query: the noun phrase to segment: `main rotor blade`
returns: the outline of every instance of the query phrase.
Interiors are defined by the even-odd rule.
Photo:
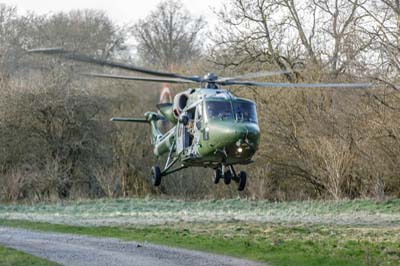
[[[260,82],[242,81],[244,82],[226,81],[228,82],[223,82],[218,84],[225,85],[233,85],[248,86],[267,87],[296,88],[370,88],[374,85],[370,83],[313,83],[272,83]]]
[[[36,53],[48,55],[58,55],[66,59],[71,60],[88,63],[104,66],[108,66],[141,73],[157,76],[163,77],[178,78],[192,81],[196,82],[200,82],[201,78],[196,76],[188,77],[190,76],[185,76],[173,73],[164,72],[153,70],[147,69],[129,64],[117,62],[101,59],[97,59],[93,57],[66,50],[59,48],[41,48],[27,51],[30,53]]]
[[[279,71],[266,71],[250,73],[233,77],[222,77],[217,80],[217,82],[233,81],[241,79],[250,79],[262,77],[267,77],[271,76],[282,75],[286,74],[293,73],[293,71],[283,70]]]
[[[84,73],[80,75],[93,77],[104,78],[114,79],[131,80],[141,81],[150,82],[169,83],[196,83],[190,80],[178,79],[156,78],[148,77],[144,77],[126,76],[112,75],[106,74],[88,73]]]

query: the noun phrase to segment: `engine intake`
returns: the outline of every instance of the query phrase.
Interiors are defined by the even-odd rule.
[[[179,118],[180,115],[183,109],[186,107],[189,96],[190,95],[186,92],[181,92],[174,97],[173,109],[173,113],[175,117],[175,118]]]

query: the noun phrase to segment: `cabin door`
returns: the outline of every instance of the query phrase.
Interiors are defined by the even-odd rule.
[[[187,128],[187,127],[180,123],[179,122],[177,129],[178,133],[177,131],[176,149],[177,154],[180,154],[185,148],[189,146],[189,134]]]

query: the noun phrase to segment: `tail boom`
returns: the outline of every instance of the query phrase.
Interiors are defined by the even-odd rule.
[[[154,145],[154,153],[156,156],[160,156],[168,151],[173,142],[175,137],[174,134],[174,130],[171,130],[164,135],[161,132],[156,122],[165,118],[157,113],[153,112],[145,112],[145,118],[127,118],[115,117],[110,120],[116,122],[126,122],[141,123],[145,123],[150,124],[151,130],[151,144]]]

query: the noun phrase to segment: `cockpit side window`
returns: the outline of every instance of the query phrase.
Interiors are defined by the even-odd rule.
[[[232,106],[230,101],[206,101],[205,104],[205,108],[207,119],[217,119],[222,120],[233,119]]]
[[[234,107],[235,116],[236,120],[257,123],[257,117],[256,108],[255,104],[249,101],[234,101],[233,105]]]

